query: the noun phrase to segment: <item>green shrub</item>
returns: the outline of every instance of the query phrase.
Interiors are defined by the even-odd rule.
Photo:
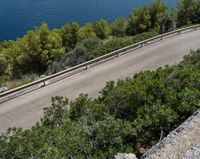
[[[115,38],[110,40],[104,43],[99,44],[97,48],[95,48],[89,52],[89,59],[91,59],[95,58],[99,56],[101,56],[107,53],[109,53],[116,50],[130,45],[152,37],[158,35],[158,32],[154,31],[150,32],[148,32],[136,35],[132,37],[128,36],[129,37],[125,37]]]

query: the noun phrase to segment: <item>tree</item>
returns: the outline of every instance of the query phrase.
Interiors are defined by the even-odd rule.
[[[48,26],[44,23],[43,23],[40,28],[36,29],[35,31],[31,31],[21,40],[20,44],[20,48],[23,53],[22,52],[21,60],[21,64],[24,68],[25,73],[33,71],[34,72],[42,72],[46,70],[49,64],[51,64],[54,60],[58,60],[63,56],[64,52],[64,48],[62,45],[62,39],[58,33],[54,31],[49,32]]]
[[[128,23],[126,19],[122,18],[118,18],[112,23],[111,27],[112,33],[112,35],[117,36],[124,36],[126,32],[126,30]]]
[[[52,103],[51,107],[45,108],[44,118],[41,119],[41,121],[44,126],[50,127],[54,126],[53,127],[57,128],[62,126],[64,122],[65,113],[69,110],[69,105],[68,105],[69,103],[67,98],[61,97],[55,96],[57,97],[52,97]]]
[[[46,43],[45,48],[42,53],[41,58],[42,65],[43,65],[45,69],[46,69],[48,65],[52,63],[54,61],[60,60],[61,58],[64,54],[64,49],[62,45],[62,40],[60,36],[60,35],[55,32],[51,32],[48,36],[47,38],[47,42]]]
[[[0,56],[0,76],[4,74],[6,71],[8,64],[6,59],[1,53]]]
[[[128,34],[132,35],[136,35],[135,34],[143,32],[148,31],[151,25],[151,21],[150,20],[151,18],[149,13],[149,9],[146,5],[145,7],[134,10],[134,12],[130,15],[129,19],[128,26],[127,30]]]
[[[166,4],[161,2],[160,0],[154,0],[152,4],[149,7],[149,12],[151,19],[150,17],[151,24],[151,28],[157,28],[159,31],[161,24],[162,26],[162,24],[166,19],[168,15],[168,8]]]
[[[75,47],[78,42],[78,35],[80,28],[78,24],[79,23],[74,22],[73,24],[72,22],[71,29],[71,33],[72,37],[70,43],[71,48],[75,48]]]
[[[70,42],[72,41],[71,27],[70,24],[68,24],[64,25],[64,26],[60,31],[60,35],[62,39],[62,44],[65,48],[65,52],[68,52],[72,47]]]
[[[193,21],[192,19],[193,23],[200,23],[200,0],[197,0],[196,8],[195,8],[192,18],[193,16]]]
[[[110,27],[107,21],[103,19],[99,20],[98,22],[94,23],[94,30],[97,36],[98,37],[102,39],[105,39],[109,37],[110,33]]]
[[[96,34],[93,26],[91,23],[88,23],[80,29],[78,33],[78,41],[80,42],[85,39],[92,38],[96,38]]]
[[[49,29],[47,23],[43,22],[39,29],[38,28],[40,42],[42,50],[43,49],[44,49],[46,44],[48,35],[49,33]]]
[[[178,12],[177,10],[178,18],[178,25],[180,26],[187,25],[193,23],[193,18],[194,12],[196,9],[197,5],[197,1],[195,0],[180,0],[180,2],[179,0],[177,4]]]
[[[137,142],[143,145],[145,145],[148,143],[146,142],[153,143],[154,143],[154,138],[156,138],[160,140],[166,135],[166,132],[169,132],[172,124],[177,118],[178,116],[176,112],[172,109],[171,108],[166,106],[167,105],[161,105],[161,102],[160,104],[159,101],[155,105],[147,106],[146,105],[138,109],[138,116],[136,120],[134,121],[134,125],[138,135],[140,135]]]
[[[21,74],[23,74],[35,72],[40,73],[45,71],[49,65],[55,61],[60,59],[64,54],[64,48],[62,45],[62,39],[59,34],[55,31],[50,32],[46,23],[43,23],[40,28],[36,28],[34,31],[30,31],[22,38],[17,40],[17,41],[13,46],[12,52],[14,50],[15,54],[13,57],[12,67],[14,76],[18,76]]]
[[[79,27],[78,23],[72,23],[72,25],[68,24],[63,25],[65,26],[60,30],[59,29],[59,33],[62,39],[62,44],[65,48],[65,52],[67,52],[71,50],[72,49],[74,49],[78,41],[78,35]]]
[[[177,21],[177,14],[176,10],[172,8],[170,12],[170,14],[168,14],[168,15],[165,19],[163,23],[162,25],[161,23],[160,32],[161,33],[163,33],[171,31],[175,29],[176,29]]]

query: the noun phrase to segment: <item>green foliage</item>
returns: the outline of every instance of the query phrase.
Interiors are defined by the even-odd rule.
[[[194,13],[193,14],[193,23],[200,23],[200,0],[197,0],[197,2]]]
[[[170,131],[172,127],[172,123],[177,119],[177,113],[171,108],[169,106],[163,105],[158,101],[159,102],[154,105],[149,106],[145,105],[143,106],[145,107],[138,108],[137,116],[138,116],[136,120],[134,120],[133,124],[135,127],[137,131],[138,136],[137,141],[138,142],[143,145],[148,145],[152,143],[154,143],[154,141],[158,140],[158,138],[162,139],[164,137],[162,136],[161,136],[163,132],[165,133]]]
[[[154,0],[152,4],[149,7],[149,13],[151,18],[150,22],[151,20],[151,28],[156,28],[160,29],[160,27],[167,17],[168,15],[168,8],[166,4],[161,2],[160,0]]]
[[[78,35],[78,41],[80,41],[84,40],[88,38],[96,38],[96,34],[94,28],[94,27],[91,23],[87,23],[86,25],[79,30]]]
[[[94,49],[95,49],[95,47],[99,45],[100,41],[99,39],[95,38],[91,38],[87,39],[84,39],[86,40],[82,41],[81,45],[82,45],[88,50],[86,51],[90,51]]]
[[[179,0],[177,5],[178,11],[178,20],[179,26],[186,25],[193,23],[194,23],[196,18],[194,16],[196,10],[198,13],[199,8],[197,4],[197,0]],[[199,1],[198,4],[200,3]],[[199,17],[198,18],[199,20]]]
[[[73,49],[76,45],[78,41],[78,33],[80,28],[78,24],[78,22],[77,24],[76,22],[72,24],[71,29],[72,38],[71,41],[71,46]]]
[[[71,30],[71,26],[68,24],[64,25],[64,26],[60,31],[60,35],[62,39],[62,44],[65,48],[65,51],[69,51],[70,49],[71,47],[72,49],[71,42],[72,37]]]
[[[138,9],[133,12],[130,16],[129,21],[129,25],[127,29],[127,32],[131,35],[135,35],[135,34],[143,32],[148,31],[151,26],[151,20],[150,22],[151,17],[149,13],[149,9],[146,5],[145,7],[141,8]]]
[[[68,59],[70,59],[69,64],[69,66],[74,66],[74,65],[82,63],[86,61],[87,57],[87,50],[84,46],[80,45],[78,45],[74,50],[69,53],[70,58]]]
[[[93,49],[88,53],[89,59],[93,59],[94,58],[105,54],[127,46],[141,41],[154,36],[158,35],[159,34],[155,31],[151,31],[153,32],[148,32],[140,34],[138,34],[134,36],[130,37],[131,36],[117,38],[115,39],[110,40],[104,43],[100,43],[97,47]]]
[[[167,21],[168,15],[169,17],[168,9],[167,5],[163,3],[162,4],[160,0],[154,0],[152,4],[149,6],[145,6],[141,8],[134,10],[135,11],[131,14],[130,14],[128,27],[127,28],[127,33],[130,35],[134,35],[138,33],[149,31],[149,30],[154,29],[160,30],[160,29],[163,25],[163,23]]]
[[[181,122],[184,120],[200,107],[200,49],[184,57],[184,60],[177,65],[158,69],[154,71],[147,71],[136,74],[131,78],[124,80],[120,80],[117,82],[112,81],[108,83],[105,88],[101,91],[101,95],[95,99],[88,98],[88,95],[83,95],[71,102],[66,98],[62,97],[56,97],[52,98],[52,106],[45,109],[44,118],[29,130],[23,130],[14,128],[10,129],[4,134],[0,135],[0,158],[4,159],[11,158],[86,158],[113,158],[119,152],[123,152],[128,153],[133,152],[137,153],[139,148],[148,148],[160,140],[165,136]]]
[[[45,126],[49,127],[54,126],[51,128],[57,128],[63,125],[65,112],[69,110],[68,105],[68,99],[66,98],[60,97],[56,96],[58,97],[52,97],[52,106],[50,109],[49,107],[44,109],[45,110],[44,117],[45,118],[41,119],[41,123]]]
[[[65,68],[68,68],[69,66],[73,66],[84,62],[88,60],[89,58],[89,52],[99,45],[99,39],[95,38],[89,38],[84,40],[72,50],[68,52],[68,53],[63,56],[61,60],[53,62],[48,68],[46,72],[48,74],[56,73],[57,72]]]
[[[71,24],[73,25],[67,24],[60,30],[59,31],[60,35],[62,39],[62,44],[65,48],[65,52],[66,52],[74,48],[76,45],[78,41],[78,37],[79,25],[76,23]]]
[[[1,54],[7,60],[10,71],[11,76],[15,78],[18,77],[19,79],[22,75],[34,72],[43,72],[47,67],[50,64],[55,60],[58,60],[63,56],[64,52],[64,48],[62,45],[62,40],[59,34],[55,32],[52,31],[50,32],[46,23],[43,23],[40,28],[37,28],[33,31],[29,31],[23,38],[19,39],[15,42],[13,42],[9,47],[5,47],[1,50]]]
[[[109,37],[111,30],[110,32],[110,27],[107,21],[103,19],[99,20],[98,22],[94,23],[94,29],[97,36],[98,37],[101,39],[105,39]]]
[[[173,7],[170,12],[171,13],[167,15],[163,22],[163,24],[161,24],[160,28],[160,32],[163,33],[171,31],[175,29],[176,29],[177,21],[177,13],[175,9]]]
[[[128,24],[126,19],[122,18],[118,18],[115,20],[114,21],[111,26],[112,34],[113,35],[119,37],[121,36],[125,36],[127,27]]]
[[[2,55],[0,55],[0,76],[4,74],[6,72],[7,66],[8,65],[7,62],[6,58]]]

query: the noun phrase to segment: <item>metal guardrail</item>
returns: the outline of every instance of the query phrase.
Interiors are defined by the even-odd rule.
[[[83,68],[87,69],[89,66],[90,65],[98,62],[104,60],[108,59],[108,58],[116,56],[117,58],[119,55],[119,54],[131,49],[141,46],[142,47],[149,42],[156,40],[161,40],[170,35],[177,34],[175,35],[179,35],[181,32],[189,30],[197,30],[197,28],[200,28],[200,25],[196,25],[188,27],[179,29],[156,36],[140,42],[133,44],[123,48],[117,50],[112,52],[96,58],[92,60],[88,61],[78,65],[65,70],[59,72],[46,77],[35,81],[21,86],[7,91],[0,94],[0,98],[5,97],[8,95],[18,92],[35,85],[40,85],[39,87],[43,86],[48,85],[48,80],[52,79],[65,74],[68,73],[69,73],[78,69]],[[43,83],[43,85],[41,85],[39,84]]]

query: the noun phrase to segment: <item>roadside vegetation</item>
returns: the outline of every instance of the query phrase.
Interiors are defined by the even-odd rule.
[[[27,81],[24,77],[28,77],[30,74],[30,78],[28,81],[34,80],[33,75],[51,74],[61,70],[81,63],[94,58],[123,47],[156,35],[162,33],[175,29],[177,27],[181,27],[187,25],[195,24],[200,22],[200,0],[179,0],[178,4],[176,9],[169,9],[166,4],[163,3],[159,0],[155,0],[151,5],[136,9],[131,13],[128,19],[118,18],[109,25],[106,20],[102,19],[96,22],[88,23],[81,27],[76,22],[71,24],[65,24],[62,28],[50,30],[44,21],[41,26],[27,32],[27,34],[15,41],[5,41],[0,43],[0,86],[5,86],[10,89],[14,87],[9,84],[17,80],[16,86],[23,84]]]
[[[0,136],[0,159],[17,158],[38,158],[47,159],[51,158],[62,159],[60,158],[75,159],[85,158],[92,159],[112,159],[118,152],[131,153],[135,153],[139,156],[165,136],[187,118],[196,110],[200,108],[200,49],[184,57],[184,60],[177,65],[173,66],[166,66],[153,71],[146,71],[136,74],[132,77],[125,80],[120,80],[116,83],[112,81],[107,83],[106,87],[102,90],[100,96],[95,99],[91,99],[86,95],[82,95],[73,101],[69,101],[66,97],[52,97],[52,106],[44,109],[44,118],[29,130],[23,130],[15,128],[10,129],[4,134]]]
[[[136,153],[138,158],[153,145],[154,145],[186,119],[195,111],[200,108],[200,50],[197,50],[184,57],[184,60],[178,64],[173,66],[166,66],[153,71],[147,71],[141,72],[125,80],[112,81],[107,84],[96,99],[91,99],[86,95],[82,94],[76,99],[72,101],[64,97],[52,97],[52,106],[44,109],[44,117],[34,126],[30,129],[26,130],[19,128],[9,128],[6,133],[0,135],[0,158],[5,159],[14,158],[18,159],[25,158],[38,158],[45,159],[54,158],[59,159],[63,158],[76,159],[112,159],[118,152],[129,153]],[[177,11],[173,9],[169,12],[167,6],[158,0],[156,0],[150,5],[136,10],[131,13],[128,20],[121,18],[117,19],[110,25],[103,19],[97,22],[89,23],[80,28],[77,23],[67,24],[60,29],[49,30],[47,24],[43,23],[40,27],[28,32],[24,37],[13,41],[7,41],[0,43],[0,70],[2,83],[16,81],[15,85],[22,79],[27,82],[39,75],[44,73],[49,74],[56,72],[64,68],[72,66],[107,53],[114,50],[175,28],[174,23],[179,27],[186,25],[199,23],[200,5],[200,1],[190,0],[179,0]]]

